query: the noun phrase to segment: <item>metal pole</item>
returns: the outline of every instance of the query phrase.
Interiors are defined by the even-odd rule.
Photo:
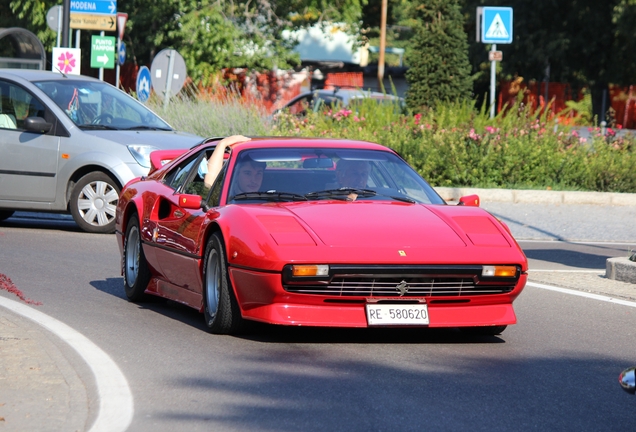
[[[164,99],[163,109],[165,110],[167,107],[169,102],[170,96],[171,84],[173,75],[175,56],[176,50],[169,50],[169,63],[168,70],[166,78],[166,85]]]
[[[491,63],[491,70],[490,93],[490,117],[491,119],[495,117],[495,103],[496,81],[496,61],[492,60]],[[496,44],[492,44],[491,48],[491,52],[497,51]]]
[[[102,82],[104,78],[104,71],[103,67],[100,67],[99,70],[99,78]],[[100,34],[101,37],[104,37],[105,33],[104,31],[101,31]]]
[[[383,84],[385,61],[386,37],[387,6],[388,0],[382,0],[381,13],[381,26],[380,45],[379,50],[378,73],[378,80],[380,91],[385,92],[384,84]]]
[[[120,73],[119,54],[119,53],[121,41],[118,36],[117,38],[117,42],[116,46],[117,48],[117,52],[115,53],[116,71],[115,83],[115,87],[119,88]]]
[[[62,46],[69,48],[70,46],[69,38],[70,18],[70,0],[63,0],[63,11],[62,9],[63,14],[62,35]]]
[[[75,46],[78,50],[80,47],[80,42],[81,30],[77,29],[75,33],[75,38],[76,38],[75,42]]]
[[[57,36],[56,47],[60,48],[61,38],[62,29],[63,11],[63,7],[58,5],[57,8],[57,16],[58,20],[57,31]]]

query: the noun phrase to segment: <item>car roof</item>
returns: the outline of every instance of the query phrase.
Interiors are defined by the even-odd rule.
[[[50,71],[29,69],[22,69],[0,68],[0,76],[4,77],[19,78],[31,81],[62,80],[67,79],[93,81],[100,81],[96,78],[82,75],[64,75],[60,73]]]
[[[239,143],[233,146],[233,150],[237,151],[247,149],[257,148],[292,147],[299,147],[314,148],[318,147],[329,148],[342,148],[359,149],[374,150],[391,151],[391,149],[380,144],[364,141],[344,139],[324,138],[290,137],[252,137],[250,141]]]

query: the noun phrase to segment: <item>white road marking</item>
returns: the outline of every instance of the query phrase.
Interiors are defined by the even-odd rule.
[[[94,374],[99,395],[99,413],[89,432],[96,432],[107,431],[112,432],[125,431],[132,421],[134,410],[133,397],[126,378],[111,357],[102,350],[90,340],[69,326],[37,310],[22,303],[0,296],[0,305],[18,314],[35,322],[50,331],[69,345],[81,356]]]
[[[606,302],[632,307],[636,307],[636,302],[622,300],[606,296],[585,292],[564,288],[557,287],[549,285],[541,284],[533,282],[527,282],[526,285],[529,286],[563,293],[571,295],[579,296]]]

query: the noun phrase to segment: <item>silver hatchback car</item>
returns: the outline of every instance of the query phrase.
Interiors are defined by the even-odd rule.
[[[201,142],[203,137],[176,131],[148,108],[114,86],[94,78],[74,75],[68,76],[54,72],[18,69],[0,69],[0,221],[8,218],[17,210],[66,213],[70,212],[81,229],[95,233],[109,233],[115,230],[115,210],[121,189],[129,180],[147,174],[150,166],[149,154],[157,149],[189,148]]]

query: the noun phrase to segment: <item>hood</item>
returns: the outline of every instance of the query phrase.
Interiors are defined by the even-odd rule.
[[[137,144],[144,145],[150,145],[161,149],[190,148],[203,141],[203,138],[196,135],[178,131],[135,130],[83,130],[82,133],[125,145]]]
[[[422,205],[385,201],[335,202],[323,202],[319,201],[300,206],[289,206],[288,210],[298,217],[328,247],[349,247],[353,245],[364,248],[376,248],[386,246],[410,248],[415,247],[465,247],[466,243],[462,239],[446,222]]]
[[[225,209],[227,219],[233,222],[225,234],[230,240],[229,251],[237,251],[236,265],[280,271],[280,263],[299,262],[312,262],[360,264],[460,264],[493,263],[497,264],[516,263],[527,269],[527,260],[513,238],[495,218],[482,208],[462,206],[412,204],[388,201],[313,201],[308,202],[231,205]],[[254,223],[262,229],[257,231],[253,229]]]

